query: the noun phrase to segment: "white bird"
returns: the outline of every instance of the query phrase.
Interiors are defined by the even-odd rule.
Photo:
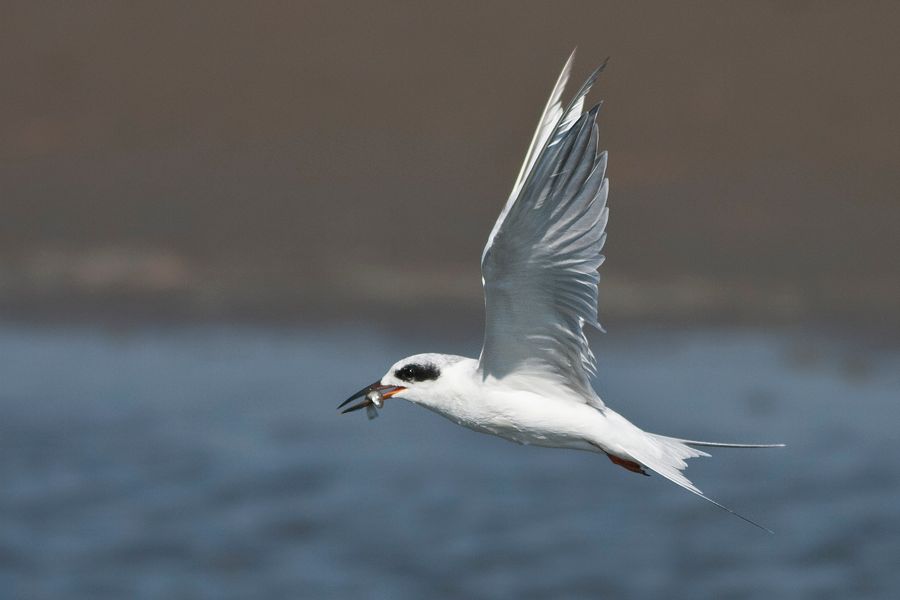
[[[560,102],[574,59],[573,51],[554,86],[509,197],[487,240],[481,263],[487,322],[479,359],[432,353],[414,355],[397,361],[382,378],[348,398],[338,409],[359,398],[363,400],[342,412],[366,408],[371,419],[386,398],[397,397],[422,406],[475,431],[492,434],[517,443],[604,453],[613,463],[646,476],[648,469],[756,526],[771,531],[707,497],[683,473],[687,459],[710,455],[696,447],[757,448],[783,446],[715,443],[680,439],[645,432],[606,405],[591,386],[596,364],[583,329],[586,323],[602,331],[597,314],[598,268],[605,259],[601,252],[606,238],[608,181],[606,175],[607,153],[598,151],[597,104],[585,112],[583,100],[607,63],[594,70],[565,109]]]

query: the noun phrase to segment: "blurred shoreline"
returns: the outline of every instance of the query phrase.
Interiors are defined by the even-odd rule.
[[[0,309],[5,320],[32,322],[236,322],[266,324],[372,321],[394,322],[414,316],[419,323],[481,322],[483,308],[478,269],[433,268],[427,271],[395,268],[379,264],[357,264],[351,269],[322,274],[297,271],[275,262],[270,270],[261,273],[257,262],[202,265],[171,252],[109,247],[87,251],[42,250],[13,261],[0,262]],[[603,267],[600,294],[601,323],[617,326],[652,323],[664,326],[746,325],[771,327],[796,326],[836,329],[858,329],[900,338],[900,293],[896,282],[862,281],[840,287],[788,286],[727,277],[656,277],[636,278]]]

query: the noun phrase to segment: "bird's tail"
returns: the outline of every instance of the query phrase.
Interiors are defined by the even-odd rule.
[[[642,465],[674,483],[722,509],[763,530],[772,533],[769,529],[704,495],[682,472],[687,466],[686,459],[711,456],[697,447],[761,448],[781,447],[785,444],[732,444],[679,439],[645,432],[644,442],[633,448],[628,448],[630,456]]]

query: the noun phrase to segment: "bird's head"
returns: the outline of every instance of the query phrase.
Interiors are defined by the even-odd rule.
[[[394,396],[417,403],[426,403],[438,393],[446,369],[462,357],[430,353],[410,356],[396,362],[383,377],[358,391],[338,406],[346,414],[366,407],[370,416],[374,416],[374,409],[382,407],[383,401]],[[344,407],[356,399],[362,399],[357,403],[345,408]]]

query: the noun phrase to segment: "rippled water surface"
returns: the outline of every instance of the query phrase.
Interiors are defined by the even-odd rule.
[[[785,450],[719,450],[712,459],[694,460],[688,474],[706,493],[777,530],[767,535],[656,477],[639,477],[588,453],[522,447],[464,430],[426,411],[391,400],[380,418],[369,423],[361,413],[339,417],[334,406],[351,392],[379,376],[396,358],[424,350],[477,354],[477,332],[422,337],[355,327],[265,329],[208,327],[109,329],[77,328],[49,329],[9,325],[0,327],[0,594],[4,598],[623,598],[636,597],[707,598],[894,598],[900,586],[900,443],[898,437],[900,354],[897,347],[810,333],[761,334],[738,330],[612,332],[594,341],[601,364],[598,387],[608,403],[645,428],[677,436],[727,441],[785,441]]]

